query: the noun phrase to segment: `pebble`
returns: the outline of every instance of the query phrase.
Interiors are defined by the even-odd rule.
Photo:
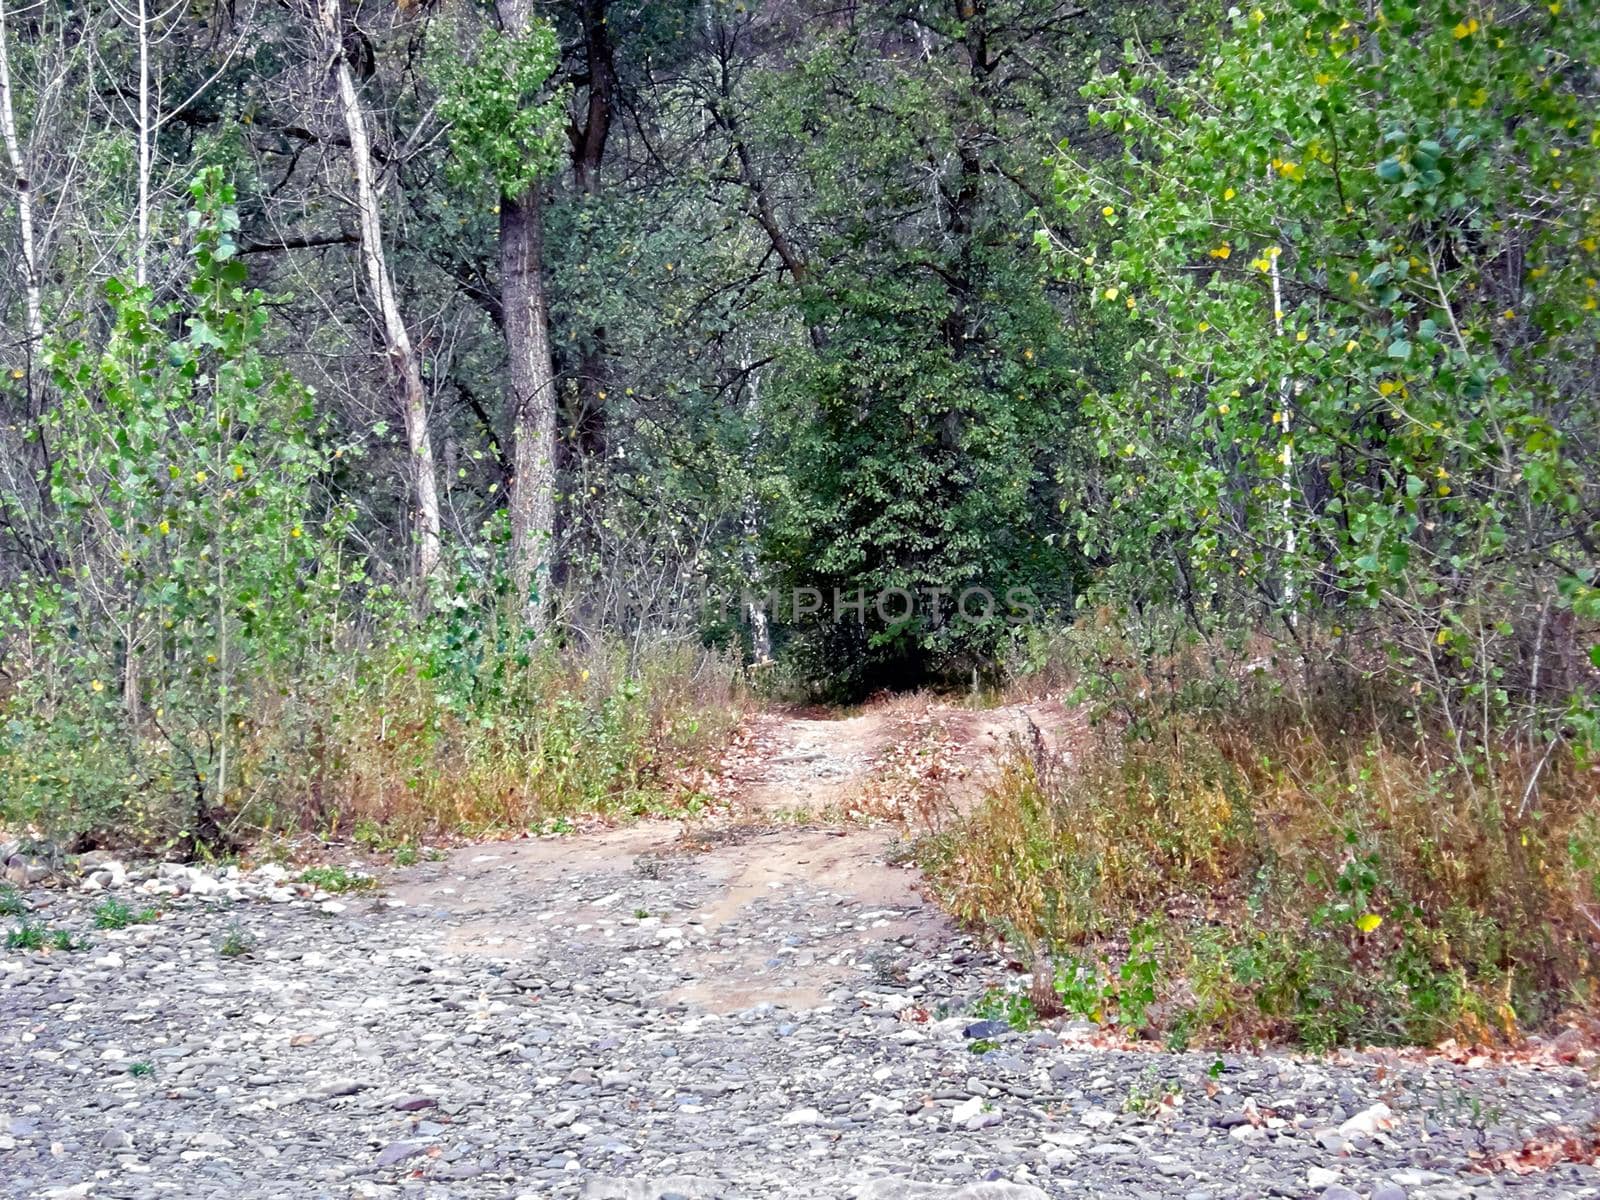
[[[687,857],[648,877],[624,858],[614,868],[574,867],[532,894],[513,885],[479,909],[446,903],[391,905],[375,894],[318,895],[281,866],[242,871],[93,862],[100,885],[30,890],[33,906],[91,944],[87,952],[0,953],[0,1194],[11,1196],[409,1199],[524,1196],[555,1200],[844,1200],[1218,1200],[1278,1196],[1304,1200],[1485,1200],[1509,1181],[1472,1172],[1485,1135],[1513,1147],[1596,1109],[1595,1090],[1581,1070],[1392,1060],[1231,1053],[1217,1075],[1215,1053],[1101,1049],[1070,1025],[1020,1035],[971,1011],[989,987],[1010,983],[1003,960],[951,930],[908,948],[878,931],[876,908],[815,882],[768,889],[731,921],[712,915],[726,888]],[[706,982],[688,962],[767,961],[776,947],[836,960],[846,982],[792,1008],[757,999],[684,1001],[680,988]],[[1518,1197],[1600,1197],[1594,1169],[1564,1164],[1515,1180]],[[95,929],[92,909],[110,893],[139,909],[161,896],[159,920],[115,931]],[[447,888],[468,865],[461,855],[415,871]],[[1169,1081],[1181,1091],[1155,1112],[1141,1099]],[[1497,1113],[1491,1132],[1473,1125],[1471,1099]],[[249,940],[248,957],[218,952],[230,932]],[[883,971],[885,945],[897,956],[892,980]],[[786,955],[773,973],[805,973]],[[503,952],[483,939],[516,933]],[[979,1039],[1001,1048],[974,1056]]]

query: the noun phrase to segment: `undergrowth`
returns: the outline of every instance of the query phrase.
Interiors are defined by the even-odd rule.
[[[330,653],[320,670],[292,680],[263,679],[237,702],[225,792],[213,795],[186,777],[214,772],[216,765],[175,756],[155,717],[132,722],[117,703],[91,691],[23,714],[19,703],[1,706],[13,719],[0,746],[0,827],[37,829],[64,843],[132,847],[159,854],[218,854],[256,837],[309,831],[330,839],[350,839],[414,862],[418,840],[435,833],[479,835],[500,831],[567,827],[579,815],[629,816],[694,806],[697,797],[684,784],[730,732],[744,700],[736,666],[731,660],[693,647],[527,651],[441,617],[412,637]],[[80,716],[93,710],[97,736],[82,736]]]
[[[1528,763],[1511,737],[1483,749],[1470,768],[1443,750],[1451,743],[1397,697],[1349,688],[1309,689],[1298,695],[1250,680],[1227,682],[1203,702],[1175,702],[1171,691],[1139,705],[1122,689],[1093,749],[1069,769],[1041,745],[1019,746],[978,808],[920,844],[920,861],[956,916],[1011,943],[1052,986],[1042,991],[1061,1011],[1162,1037],[1172,1043],[1286,1041],[1311,1046],[1505,1040],[1595,1003],[1597,980],[1595,916],[1600,899],[1600,817],[1593,811],[1595,772],[1570,756],[1548,762],[1530,791]]]

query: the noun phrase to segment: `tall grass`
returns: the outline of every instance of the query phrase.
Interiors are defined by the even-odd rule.
[[[160,712],[133,723],[113,701],[64,695],[41,707],[25,688],[3,702],[7,740],[0,747],[0,826],[33,830],[69,843],[135,846],[158,853],[212,852],[245,843],[260,833],[306,830],[334,837],[359,826],[380,828],[394,841],[434,832],[487,833],[538,828],[582,814],[621,816],[695,805],[697,799],[678,784],[733,726],[745,701],[739,667],[733,658],[686,644],[631,649],[601,641],[583,649],[521,649],[515,642],[471,649],[449,635],[367,640],[327,652],[286,678],[258,677],[234,705],[226,793],[197,802],[191,779],[214,765],[189,761],[163,732]],[[206,837],[195,837],[197,814],[206,825]]]
[[[1228,684],[1228,704],[1173,705],[1167,693],[1123,706],[1081,762],[1065,765],[1038,746],[1020,746],[981,806],[925,845],[922,861],[953,912],[1042,956],[1117,957],[1130,929],[1155,925],[1161,949],[1160,1026],[1178,1040],[1283,1038],[1313,1045],[1507,1037],[1595,1001],[1600,943],[1600,817],[1595,808],[1597,773],[1569,756],[1543,765],[1536,797],[1522,803],[1534,764],[1515,737],[1482,748],[1475,771],[1456,761],[1448,733],[1420,718],[1401,698],[1340,686],[1292,698],[1265,683]]]

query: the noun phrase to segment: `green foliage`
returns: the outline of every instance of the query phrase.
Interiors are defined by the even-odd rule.
[[[88,941],[77,939],[69,930],[51,930],[44,926],[29,921],[25,921],[7,931],[4,941],[5,948],[17,950],[52,950],[67,953],[87,949]]]
[[[1096,320],[1127,324],[1131,337],[1125,382],[1088,395],[1110,511],[1081,511],[1077,531],[1087,552],[1110,563],[1121,594],[1205,608],[1263,604],[1288,623],[1298,612],[1329,611],[1384,645],[1397,675],[1463,720],[1504,720],[1530,685],[1557,699],[1534,723],[1542,739],[1592,731],[1591,631],[1550,617],[1590,588],[1597,503],[1595,338],[1600,331],[1600,217],[1588,201],[1600,184],[1600,134],[1583,64],[1600,53],[1600,17],[1590,5],[1539,5],[1491,16],[1437,0],[1374,9],[1344,0],[1279,0],[1243,13],[1234,9],[1191,75],[1168,73],[1130,47],[1126,66],[1094,83],[1095,123],[1122,142],[1122,156],[1104,169],[1072,156],[1058,162],[1062,225],[1039,236],[1064,271],[1094,298]],[[1529,639],[1540,642],[1542,663],[1529,667]]]
[[[98,929],[122,929],[135,924],[145,924],[155,922],[160,916],[159,910],[152,907],[136,910],[118,898],[108,897],[93,909],[94,924]]]
[[[377,887],[377,881],[370,876],[358,874],[342,866],[316,866],[302,871],[298,878],[300,882],[306,883],[322,891],[335,894],[371,890]]]
[[[42,926],[25,921],[8,930],[5,937],[5,949],[36,950],[45,948],[47,933]]]
[[[0,597],[0,627],[28,669],[6,707],[0,758],[0,812],[63,832],[109,827],[148,841],[205,843],[219,839],[218,814],[256,782],[240,775],[243,748],[255,735],[256,689],[315,662],[347,576],[336,551],[345,514],[316,501],[315,485],[330,456],[317,443],[310,393],[262,357],[268,299],[247,287],[234,236],[238,226],[231,188],[214,169],[193,183],[191,275],[185,300],[158,304],[146,290],[107,285],[112,324],[102,346],[73,341],[51,347],[48,356],[59,398],[43,425],[51,449],[50,496],[60,521],[54,571],[25,578]]]
[[[16,888],[9,884],[0,884],[0,916],[20,916],[28,912],[28,905]]]
[[[452,178],[458,185],[479,190],[487,181],[495,185],[500,195],[515,198],[552,171],[560,160],[566,92],[549,87],[560,53],[554,28],[542,19],[532,21],[526,33],[515,35],[484,29],[477,34],[472,50],[465,54],[445,36],[433,39],[429,67],[439,86],[439,114],[449,127]]]
[[[984,1020],[1001,1021],[1009,1025],[1013,1030],[1024,1031],[1037,1024],[1037,1014],[1031,998],[1022,992],[992,986],[973,1006],[973,1014]]]
[[[241,926],[235,924],[228,927],[218,945],[219,956],[230,959],[250,956],[254,953],[256,946],[255,939]]]

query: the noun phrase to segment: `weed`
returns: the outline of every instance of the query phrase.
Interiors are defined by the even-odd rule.
[[[1037,1024],[1037,1014],[1033,1001],[1025,993],[995,987],[991,987],[976,1003],[973,1008],[974,1014],[985,1020],[1003,1021],[1013,1029],[1019,1031],[1027,1030]]]
[[[969,1052],[975,1055],[982,1055],[1000,1048],[998,1043],[987,1039],[976,1039],[969,1043],[968,1048]]]
[[[1123,1112],[1144,1115],[1154,1115],[1181,1097],[1183,1090],[1181,1083],[1174,1079],[1163,1079],[1155,1067],[1146,1069],[1130,1087],[1122,1105]]]
[[[1053,986],[1057,998],[1066,1012],[1076,1017],[1097,1023],[1106,1022],[1115,994],[1114,988],[1101,980],[1097,966],[1093,960],[1081,959],[1065,953],[1055,962]]]
[[[406,844],[395,849],[393,853],[393,861],[395,865],[404,867],[415,865],[419,860],[419,851],[414,845]]]
[[[89,942],[85,939],[78,939],[69,930],[53,930],[48,933],[45,939],[46,948],[63,952],[73,952],[88,949]]]
[[[370,876],[359,874],[343,866],[318,866],[305,869],[299,876],[299,881],[331,894],[338,894],[374,889],[378,882]]]
[[[23,916],[28,910],[28,905],[16,888],[9,884],[0,884],[0,916]]]
[[[46,946],[47,932],[43,927],[26,921],[7,931],[5,938],[5,948],[15,950],[35,950],[42,949]]]
[[[137,911],[116,897],[106,897],[93,911],[95,927],[103,929],[122,929],[131,925],[152,923],[158,919],[159,911],[151,906]]]
[[[649,918],[651,914],[647,908],[636,908],[633,914],[636,920],[645,920]]]
[[[1282,1039],[1318,1049],[1353,1043],[1393,1044],[1510,1039],[1585,995],[1586,951],[1561,931],[1584,925],[1600,890],[1600,820],[1588,812],[1585,782],[1571,761],[1543,766],[1540,805],[1521,817],[1498,796],[1521,796],[1515,745],[1498,746],[1470,777],[1438,752],[1438,738],[1401,701],[1370,695],[1360,724],[1351,715],[1351,688],[1288,705],[1267,684],[1151,687],[1158,699],[1134,703],[1128,696],[1150,682],[1130,674],[1105,694],[1116,720],[1069,771],[1039,747],[1020,746],[975,811],[920,841],[919,859],[941,900],[968,926],[1003,933],[1008,944],[1075,948],[1055,961],[1055,991],[1065,1011],[1163,1037],[1173,1045]]]
[[[237,958],[251,955],[255,948],[255,940],[240,926],[234,923],[225,933],[218,947],[219,954],[226,958]]]
[[[130,1077],[139,1078],[151,1077],[154,1073],[154,1068],[152,1064],[146,1061],[135,1061],[127,1065],[126,1072]]]

